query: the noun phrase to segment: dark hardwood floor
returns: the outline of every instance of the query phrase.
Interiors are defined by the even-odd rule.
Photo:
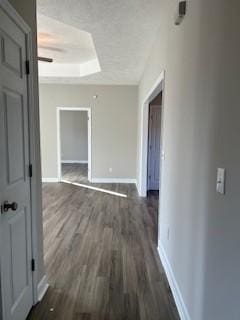
[[[44,243],[46,271],[50,286],[44,298],[30,313],[28,320],[143,320],[174,320],[179,319],[158,255],[156,247],[157,225],[157,207],[158,197],[153,193],[146,199],[138,198],[135,185],[97,185],[120,193],[127,194],[127,198],[120,197],[63,183],[56,184],[43,184]]]

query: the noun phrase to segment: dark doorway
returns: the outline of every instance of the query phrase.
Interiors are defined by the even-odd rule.
[[[161,126],[162,104],[162,92],[160,92],[149,104],[148,134],[148,150],[147,183],[147,195],[149,203],[152,208],[154,223],[156,227],[154,238],[155,238],[157,244],[158,232],[158,220],[159,198],[160,177],[160,173],[161,145]]]

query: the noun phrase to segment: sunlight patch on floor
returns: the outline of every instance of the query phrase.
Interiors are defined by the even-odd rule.
[[[85,188],[96,191],[109,194],[112,195],[114,195],[120,197],[127,198],[127,195],[125,194],[120,193],[105,189],[91,186],[89,185],[81,184],[73,182],[72,182],[65,180],[61,180],[62,183],[64,183],[76,186]]]

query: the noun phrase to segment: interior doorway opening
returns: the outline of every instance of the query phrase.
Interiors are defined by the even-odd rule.
[[[161,124],[162,102],[162,91],[160,91],[156,97],[150,101],[148,108],[148,137],[147,160],[147,173],[146,186],[148,202],[150,202],[153,209],[153,213],[154,225],[156,226],[154,234],[154,241],[157,245],[158,241],[158,231],[159,209],[159,200],[160,178],[160,169],[161,147]]]
[[[160,148],[161,142],[160,144],[161,136],[161,120],[162,98],[162,90],[149,104],[148,130],[148,155],[147,160],[148,158],[147,167],[147,192],[159,192],[160,181]]]
[[[58,124],[57,128],[58,132],[58,177],[59,181],[66,181],[74,183],[85,183],[91,182],[91,108],[60,108],[56,111],[58,112],[57,119]]]
[[[163,71],[159,76],[152,88],[150,89],[145,98],[142,106],[141,121],[141,132],[140,153],[139,174],[138,191],[140,196],[146,197],[148,192],[148,165],[149,161],[148,157],[149,153],[148,154],[149,142],[149,114],[150,104],[154,103],[154,99],[161,93],[161,115],[159,120],[160,122],[160,145],[159,168],[159,199],[161,196],[161,185],[162,169],[162,165],[164,157],[163,134],[163,125],[164,103],[164,92],[165,72]]]
[[[156,245],[158,245],[159,239],[160,214],[161,200],[161,192],[163,161],[165,157],[163,136],[164,98],[165,73],[163,70],[152,87],[149,91],[143,101],[141,117],[141,144],[139,169],[139,174],[138,191],[140,196],[147,197],[147,200],[152,209],[154,222],[156,229],[154,235]]]

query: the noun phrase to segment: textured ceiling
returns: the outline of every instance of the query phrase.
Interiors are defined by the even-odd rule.
[[[91,33],[102,71],[95,74],[80,78],[73,78],[69,79],[59,78],[52,79],[42,78],[41,82],[62,82],[100,84],[137,84],[141,77],[147,59],[153,44],[159,25],[159,20],[160,0],[60,0],[37,0],[38,4],[38,13],[42,14],[79,29]]]
[[[54,62],[59,63],[84,63],[97,58],[97,57],[93,41],[90,33],[83,31],[79,30],[79,29],[60,22],[58,20],[50,18],[44,15],[38,14],[37,21],[38,19],[38,54],[41,56],[45,56],[53,58]]]
[[[37,21],[38,19],[38,56],[53,59],[53,63],[39,62],[39,73],[40,79],[44,77],[45,79],[60,78],[70,79],[74,77],[78,78],[84,76],[96,73],[101,70],[91,34],[74,27],[68,25],[57,20],[38,13]]]

